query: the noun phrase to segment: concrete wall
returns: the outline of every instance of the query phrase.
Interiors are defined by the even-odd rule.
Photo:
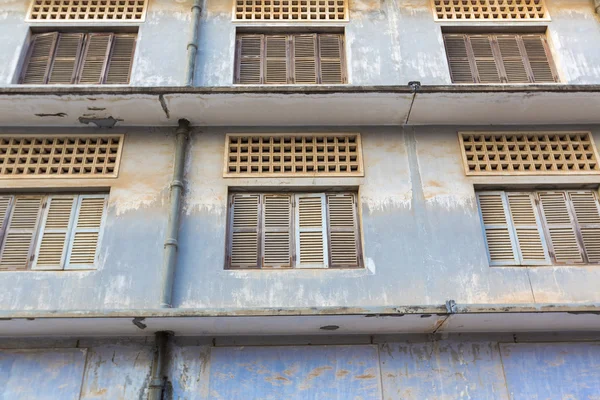
[[[490,129],[485,127],[419,127],[402,129],[397,127],[349,127],[309,129],[239,127],[195,129],[189,142],[185,174],[186,186],[181,221],[178,263],[174,291],[174,306],[186,308],[216,308],[440,305],[451,299],[462,304],[592,303],[600,301],[596,283],[600,278],[598,266],[530,267],[489,267],[475,199],[475,187],[502,188],[509,184],[529,188],[563,184],[599,187],[599,176],[474,178],[464,176],[456,131]],[[172,130],[125,128],[110,131],[126,135],[119,177],[115,179],[24,179],[3,181],[3,192],[91,189],[110,191],[108,214],[97,269],[90,271],[24,271],[0,273],[0,308],[16,310],[157,308],[167,210],[168,187],[172,171],[174,144]],[[228,191],[234,188],[274,188],[293,191],[306,186],[326,189],[336,186],[358,189],[365,268],[352,270],[262,270],[233,271],[224,269]],[[361,132],[365,175],[359,178],[223,178],[224,135],[229,132],[324,132]],[[91,130],[19,129],[18,133],[77,133]],[[600,126],[534,128],[559,130],[576,129],[592,130],[596,142],[600,142]],[[10,135],[15,130],[3,129],[0,134]],[[512,127],[511,131],[531,129],[526,127]]]
[[[442,85],[451,84],[442,37],[442,28],[459,25],[471,27],[508,26],[520,28],[532,26],[542,30],[547,28],[550,43],[562,83],[583,84],[600,83],[600,55],[595,49],[595,45],[600,39],[600,20],[590,0],[546,0],[552,21],[525,23],[442,23],[434,21],[430,0],[349,0],[350,17],[348,22],[325,24],[345,28],[349,85],[404,85],[411,81],[418,81],[427,85]],[[234,41],[236,29],[256,25],[248,22],[232,22],[232,0],[206,0],[200,30],[198,64],[196,74],[196,84],[200,86],[229,86],[233,83]],[[270,28],[295,26],[287,23],[267,23]]]
[[[354,85],[404,85],[415,79],[426,85],[449,84],[450,80],[442,38],[442,28],[454,24],[434,22],[430,0],[350,0],[350,21],[325,25],[345,28],[346,37],[349,84]],[[158,86],[185,85],[186,51],[191,25],[191,0],[174,1],[164,0],[150,0],[146,21],[142,23],[125,25],[139,28],[138,44],[131,79],[131,86]],[[552,20],[548,22],[518,23],[509,26],[534,26],[544,30],[547,26],[549,39],[562,82],[577,84],[600,84],[600,55],[596,50],[596,45],[600,40],[600,22],[591,0],[546,0]],[[233,0],[205,0],[198,41],[199,46],[196,75],[196,84],[200,86],[230,86],[233,82],[234,46],[236,28],[254,25],[232,21]],[[0,45],[0,86],[15,84],[27,45],[30,29],[52,28],[64,25],[24,22],[29,4],[28,0],[0,0],[0,36],[4,39]],[[98,23],[69,23],[68,26],[79,26],[89,30]],[[491,26],[490,23],[471,23],[467,26]],[[270,27],[287,26],[291,24],[273,23]],[[124,26],[110,22],[101,26]]]
[[[301,345],[277,345],[282,340],[262,338],[263,344],[246,346],[228,344],[220,346],[220,339],[216,338],[216,347],[204,338],[184,338],[174,338],[170,347],[165,400],[266,399],[361,399],[365,400],[478,399],[486,400],[551,399],[591,399],[600,396],[600,342],[567,341],[514,343],[510,338],[484,337],[437,339],[418,337],[369,344],[355,338],[353,344]],[[0,398],[9,400],[42,399],[145,399],[151,370],[152,342],[144,339],[92,339],[3,340],[0,344]]]
[[[0,35],[3,39],[0,45],[0,87],[17,83],[22,62],[26,52],[31,29],[43,30],[77,27],[85,31],[93,31],[95,26],[104,29],[117,28],[138,29],[138,38],[130,82],[130,86],[178,86],[185,85],[185,70],[187,63],[187,46],[191,24],[191,0],[172,1],[168,0],[150,0],[145,22],[137,23],[109,23],[99,22],[76,23],[72,22],[66,23],[33,23],[24,21],[31,1],[27,0],[0,0]]]

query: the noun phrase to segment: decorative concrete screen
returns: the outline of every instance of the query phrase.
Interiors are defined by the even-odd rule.
[[[495,132],[460,132],[459,138],[466,175],[529,175],[596,174],[600,173],[597,151],[589,132],[525,132],[517,133]]]
[[[491,265],[565,265],[596,264],[600,263],[600,206],[597,195],[594,191],[562,191],[512,192],[497,191],[493,192],[478,192],[477,196]]]
[[[234,4],[233,19],[237,21],[275,21],[273,22],[308,21],[314,22],[323,21],[344,21],[348,19],[347,0],[235,0]]]
[[[363,176],[363,166],[360,134],[333,134],[258,134],[254,135],[244,134],[230,134],[226,136],[224,177],[265,177],[288,176]]]
[[[147,7],[148,0],[33,0],[29,10],[27,20],[39,22],[52,21],[58,21],[62,22],[87,20],[88,21],[108,21],[131,22],[140,22],[144,20]]]
[[[0,137],[0,179],[35,178],[117,178],[124,135],[87,135],[43,136],[14,136]]]
[[[435,19],[441,21],[508,21],[550,20],[544,0],[436,0],[432,0],[433,4]]]

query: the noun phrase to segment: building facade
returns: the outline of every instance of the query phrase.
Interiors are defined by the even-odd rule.
[[[0,376],[0,399],[590,399],[600,397],[600,166],[597,145],[600,141],[600,18],[593,0],[0,0]]]

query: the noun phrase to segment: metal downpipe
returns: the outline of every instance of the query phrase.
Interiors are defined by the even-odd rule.
[[[201,4],[202,0],[194,0],[194,4],[193,4],[191,9],[192,13],[192,29],[190,39],[187,46],[187,55],[188,59],[186,71],[186,82],[185,80],[187,86],[194,86],[194,79],[196,59],[198,50],[198,34],[202,9]]]
[[[173,178],[170,185],[169,216],[167,230],[167,234],[164,245],[164,254],[162,274],[162,281],[160,308],[172,308],[172,292],[177,258],[178,246],[178,239],[180,216],[180,208],[184,186],[183,181],[186,149],[186,145],[190,130],[190,122],[185,119],[180,119],[178,127],[176,131],[176,142]]]
[[[152,364],[151,379],[148,388],[148,400],[162,400],[165,387],[165,370],[167,358],[166,356],[168,340],[172,333],[163,331],[155,333],[155,346],[156,346]]]

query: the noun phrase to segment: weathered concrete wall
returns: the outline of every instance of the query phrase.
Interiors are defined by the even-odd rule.
[[[439,305],[451,299],[463,304],[567,303],[600,302],[596,283],[600,278],[600,269],[594,266],[562,267],[489,267],[475,199],[475,188],[485,184],[498,189],[509,184],[524,187],[585,183],[597,187],[600,182],[597,176],[579,177],[539,177],[472,178],[464,175],[457,136],[460,127],[345,127],[321,129],[259,128],[195,128],[189,143],[185,176],[186,186],[181,220],[179,253],[174,292],[174,306],[186,308],[308,307],[347,306]],[[0,272],[0,308],[14,310],[157,308],[167,211],[168,189],[172,171],[174,140],[172,130],[123,128],[110,131],[126,134],[119,177],[115,179],[24,179],[3,181],[3,192],[92,189],[110,191],[108,214],[97,269],[89,271],[34,271]],[[308,186],[325,189],[335,186],[359,189],[359,195],[365,268],[353,270],[265,270],[233,271],[224,269],[228,191],[233,188],[260,187],[299,189]],[[361,132],[366,176],[358,178],[222,178],[225,134],[229,132],[340,132]],[[18,129],[19,133],[61,133],[96,132],[89,129]],[[598,143],[600,139],[599,126],[539,127],[535,129],[583,129],[592,131]],[[5,128],[0,133],[6,135],[17,131]],[[483,127],[468,127],[472,130],[491,129]],[[511,126],[511,130],[532,129]]]
[[[480,23],[442,23],[434,21],[430,0],[350,0],[350,17],[347,23],[313,24],[345,28],[349,84],[356,85],[404,85],[411,81],[417,81],[429,85],[451,84],[442,37],[442,28],[452,26],[485,27],[494,26],[488,22]],[[600,40],[600,18],[594,12],[593,2],[587,0],[547,0],[551,21],[508,24],[516,27],[533,26],[543,30],[547,26],[549,39],[562,83],[586,84],[600,83],[600,56],[593,46]],[[230,86],[233,81],[235,30],[256,24],[232,21],[233,0],[206,0],[200,29],[198,63],[196,74],[196,84],[200,86]],[[270,23],[270,28],[295,26],[288,23]],[[506,22],[495,25],[506,27]]]
[[[352,399],[375,400],[468,399],[497,400],[547,398],[591,399],[600,396],[600,341],[586,342],[579,341],[514,343],[509,338],[483,337],[475,338],[451,338],[443,340],[420,337],[368,344],[326,345],[269,345],[269,338],[262,338],[263,344],[255,346],[214,347],[207,338],[175,338],[168,353],[166,400],[263,399]],[[121,338],[115,339],[3,340],[0,344],[0,398],[13,400],[38,399],[146,399],[153,349],[151,340]]]
[[[0,0],[0,35],[3,39],[0,45],[0,87],[17,83],[20,69],[27,48],[30,29],[46,29],[79,27],[85,31],[93,31],[96,25],[105,30],[111,27],[133,29],[138,28],[138,38],[130,82],[130,86],[176,86],[185,85],[185,70],[187,63],[187,47],[191,25],[191,15],[190,11],[192,0],[173,1],[169,0],[150,0],[145,22],[135,23],[78,22],[60,23],[32,23],[25,20],[30,0]]]
[[[118,179],[33,179],[3,180],[1,189],[6,192],[30,191],[41,192],[56,190],[76,191],[81,188],[103,192],[109,191],[108,211],[96,270],[82,271],[3,271],[0,281],[0,308],[22,310],[128,308],[157,307],[164,234],[167,218],[167,198],[172,168],[174,145],[172,131],[148,129],[133,131],[116,129],[109,132],[126,133]],[[61,129],[24,130],[18,132],[53,134],[99,132],[88,129],[66,131]],[[3,129],[1,134],[9,134],[15,130]]]

